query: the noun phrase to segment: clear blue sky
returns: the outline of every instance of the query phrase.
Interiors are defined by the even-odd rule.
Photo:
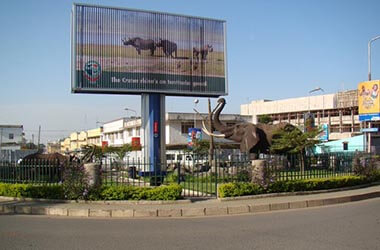
[[[227,20],[227,45],[229,92],[225,113],[240,113],[240,104],[257,99],[279,99],[306,96],[310,90],[319,85],[327,93],[333,93],[343,89],[355,89],[358,83],[367,79],[367,44],[369,39],[380,34],[380,0],[357,0],[281,1],[210,1],[198,0],[186,1],[154,0],[110,1],[82,1],[88,3],[110,6],[153,10],[181,14],[222,19]],[[72,1],[2,0],[0,4],[0,87],[0,124],[24,124],[27,139],[31,138],[33,132],[37,136],[38,125],[42,126],[42,141],[61,138],[68,135],[70,131],[94,128],[97,121],[107,121],[131,114],[124,111],[125,106],[140,112],[140,96],[70,94],[70,16]],[[192,112],[194,98],[167,97],[167,111]],[[372,45],[372,79],[380,79],[380,39]],[[198,107],[201,111],[206,111],[207,99],[201,98]]]

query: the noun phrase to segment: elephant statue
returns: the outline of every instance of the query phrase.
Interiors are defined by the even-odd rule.
[[[289,123],[282,122],[277,124],[265,124],[259,123],[255,124],[246,122],[236,124],[232,126],[228,126],[221,122],[219,118],[220,114],[224,107],[226,103],[225,98],[220,98],[216,107],[212,112],[212,123],[215,129],[221,133],[219,134],[215,134],[208,131],[203,121],[203,130],[207,135],[216,137],[229,139],[234,141],[240,143],[240,151],[243,153],[268,153],[269,149],[272,144],[272,140],[275,132],[281,129],[292,129],[297,128]]]

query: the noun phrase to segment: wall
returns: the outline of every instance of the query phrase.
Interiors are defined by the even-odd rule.
[[[20,145],[23,141],[23,126],[15,125],[0,125],[0,134],[1,138],[0,140],[2,144],[1,147],[3,149],[8,149],[13,150],[20,149]],[[13,135],[13,138],[10,138],[10,135]]]

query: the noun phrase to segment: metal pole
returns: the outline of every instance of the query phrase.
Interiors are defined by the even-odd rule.
[[[196,109],[196,107],[199,102],[198,98],[197,100],[196,98],[194,101],[194,109]],[[196,112],[194,112],[194,128],[196,128]]]
[[[380,36],[377,36],[369,40],[368,45],[368,80],[371,81],[371,43],[376,40],[379,39],[380,39]]]
[[[0,161],[2,158],[2,144],[3,132],[3,128],[0,128]]]

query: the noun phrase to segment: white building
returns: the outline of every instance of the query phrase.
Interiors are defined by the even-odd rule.
[[[194,116],[194,113],[182,113],[170,112],[166,114],[165,139],[167,148],[185,147],[188,141],[188,128],[202,128],[202,118],[198,115]],[[141,119],[139,118],[120,118],[103,124],[103,132],[101,136],[101,140],[111,146],[120,146],[124,144],[132,142],[132,137],[140,137],[143,133],[141,126]],[[239,122],[250,121],[252,118],[248,115],[226,114],[221,114],[219,119],[229,125],[233,125]],[[232,141],[224,139],[216,139],[217,142],[222,143],[233,143]],[[208,139],[208,136],[204,133],[202,133],[202,139]],[[201,114],[205,117],[208,114]]]
[[[110,146],[122,146],[123,144],[132,143],[132,137],[140,137],[141,131],[141,120],[138,116],[137,118],[122,118],[107,122],[103,124],[103,131],[101,135],[101,141],[106,142]]]
[[[12,150],[12,151],[21,149],[21,146],[24,141],[24,137],[23,126],[21,125],[0,125],[0,150]]]

